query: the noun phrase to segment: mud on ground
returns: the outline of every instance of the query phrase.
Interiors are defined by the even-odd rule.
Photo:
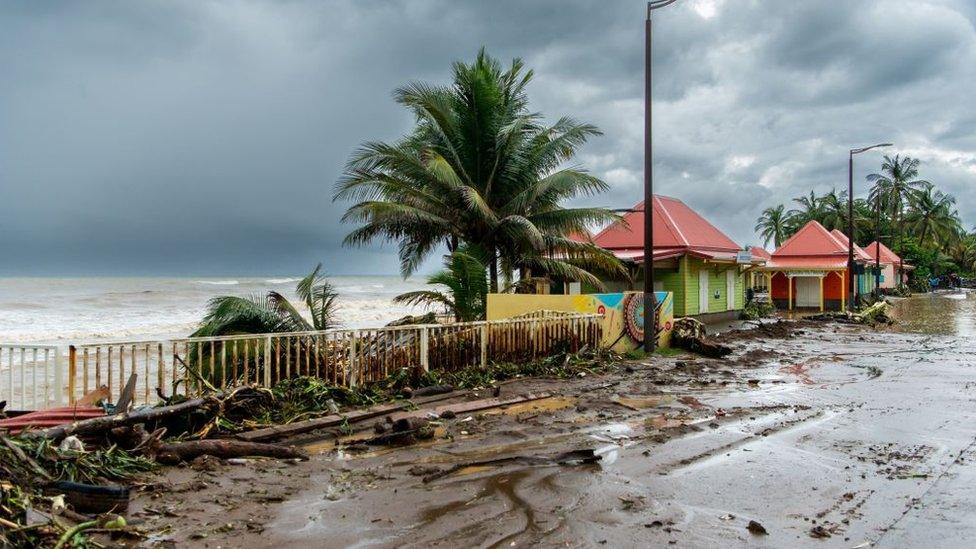
[[[958,338],[876,332],[856,327],[807,323],[784,323],[721,335],[722,342],[736,346],[736,352],[723,361],[682,355],[631,362],[608,375],[567,380],[524,379],[503,384],[501,396],[548,392],[549,398],[438,421],[434,440],[393,448],[347,444],[368,431],[333,440],[310,434],[294,440],[314,454],[308,462],[247,461],[238,465],[211,459],[167,470],[135,498],[129,514],[151,537],[142,544],[221,547],[470,546],[771,546],[847,546],[927,544],[951,546],[976,534],[975,484],[976,467],[970,467],[975,437],[971,426],[976,374],[964,367],[974,344]],[[594,450],[601,459],[595,463],[563,462],[553,456],[581,449]],[[482,462],[517,457],[492,464]]]

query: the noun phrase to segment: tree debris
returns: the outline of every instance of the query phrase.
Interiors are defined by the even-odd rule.
[[[721,358],[731,353],[731,347],[706,339],[706,329],[703,323],[696,319],[689,317],[684,317],[674,320],[671,342],[672,346],[690,351],[711,358]]]

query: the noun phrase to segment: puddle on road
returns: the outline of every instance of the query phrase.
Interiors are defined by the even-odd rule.
[[[641,410],[653,408],[673,402],[675,398],[672,394],[652,397],[629,397],[619,396],[613,399],[613,401],[627,408],[634,410]]]
[[[892,310],[892,316],[898,321],[892,329],[900,332],[947,335],[970,336],[976,335],[976,293],[964,292],[965,299],[948,298],[945,294],[925,294],[895,301]]]
[[[573,406],[578,402],[574,397],[552,397],[531,401],[510,405],[502,408],[486,410],[484,415],[495,415],[499,414],[512,415],[519,415],[525,413],[548,413],[560,410]]]

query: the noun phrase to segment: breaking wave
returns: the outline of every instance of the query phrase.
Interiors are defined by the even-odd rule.
[[[268,279],[265,279],[264,282],[270,284],[279,284],[292,283],[301,280],[300,278],[272,278]]]

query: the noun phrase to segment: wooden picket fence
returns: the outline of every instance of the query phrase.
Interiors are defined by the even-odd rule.
[[[66,369],[57,376],[56,396],[41,395],[24,384],[14,387],[14,379],[28,378],[29,363],[22,363],[16,377],[10,364],[9,381],[8,393],[20,396],[21,408],[42,408],[65,401],[72,403],[96,388],[103,387],[108,401],[115,401],[132,373],[137,375],[135,403],[148,405],[175,394],[189,395],[249,383],[269,387],[286,378],[311,375],[337,385],[350,387],[383,379],[403,368],[450,371],[475,366],[484,366],[493,361],[528,361],[561,350],[572,352],[601,344],[603,315],[548,312],[504,320],[301,332],[68,345],[65,360],[55,361]],[[53,348],[54,357],[61,356],[60,348]],[[0,353],[7,346],[0,344]]]

